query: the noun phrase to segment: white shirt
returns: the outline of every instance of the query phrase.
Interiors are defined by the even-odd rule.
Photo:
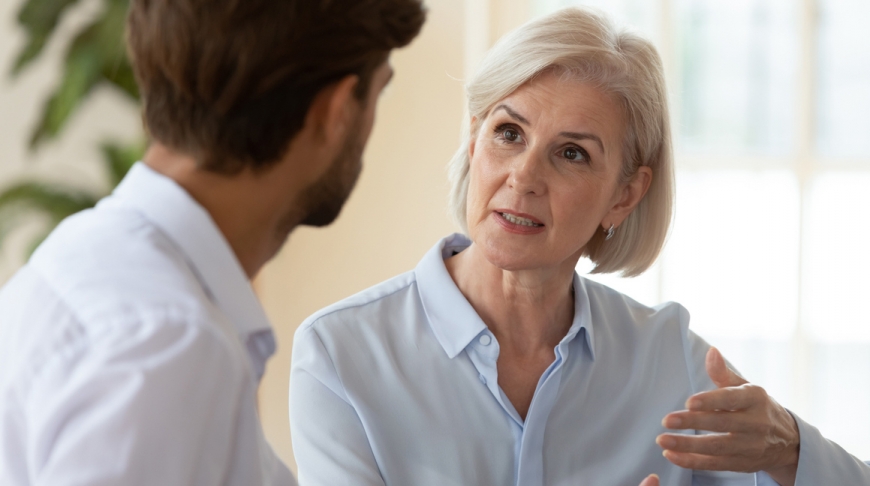
[[[300,482],[305,486],[336,485],[545,485],[636,486],[647,474],[658,473],[663,486],[776,484],[765,474],[717,473],[682,469],[665,460],[654,438],[665,431],[660,422],[667,413],[682,409],[688,396],[714,387],[703,366],[709,345],[688,329],[689,316],[684,307],[671,303],[650,309],[611,289],[574,275],[575,308],[573,325],[555,349],[555,360],[541,377],[524,421],[499,387],[496,364],[500,345],[456,286],[442,261],[471,244],[466,238],[456,234],[439,242],[414,269],[329,307],[307,319],[296,333],[290,383],[291,429]],[[801,435],[798,486],[870,485],[870,469],[819,435],[818,431],[798,419]]]
[[[140,163],[134,166],[115,192],[96,207],[65,220],[0,292],[0,485],[292,485],[295,481],[264,439],[256,408],[256,391],[263,367],[275,348],[271,327],[237,259],[207,212],[174,182]]]

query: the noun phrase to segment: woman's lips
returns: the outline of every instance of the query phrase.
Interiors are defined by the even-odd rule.
[[[528,235],[529,234],[537,234],[544,231],[545,225],[537,219],[527,214],[501,210],[495,210],[493,216],[498,224],[511,233]]]

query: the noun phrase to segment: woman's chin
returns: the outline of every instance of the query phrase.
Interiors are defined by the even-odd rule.
[[[477,254],[493,266],[505,271],[524,271],[554,269],[563,269],[568,265],[573,269],[583,252],[582,248],[573,247],[555,246],[545,239],[538,239],[518,238],[508,235],[499,234],[498,230],[494,231],[490,228],[479,228],[484,230],[472,235],[472,239],[477,250]]]
[[[482,243],[474,242],[480,248],[483,257],[492,265],[502,270],[507,271],[536,270],[554,265],[552,254],[537,248],[537,245],[518,245],[511,242],[488,239]],[[541,258],[549,255],[550,258]]]

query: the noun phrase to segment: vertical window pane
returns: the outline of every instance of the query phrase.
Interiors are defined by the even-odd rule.
[[[798,34],[796,18],[796,2],[789,0],[680,0],[678,4],[678,18],[681,67],[679,92],[680,105],[679,142],[683,151],[695,152],[744,153],[774,155],[791,153],[794,140]]]
[[[814,352],[817,364],[813,367],[812,400],[812,411],[807,420],[821,430],[825,437],[836,442],[850,453],[863,460],[870,458],[870,423],[867,419],[867,412],[870,408],[870,344],[824,344],[816,346]]]
[[[796,177],[789,171],[750,172],[746,171],[706,171],[679,174],[675,226],[667,247],[662,267],[663,299],[677,301],[686,306],[692,316],[692,328],[704,336],[782,339],[791,337],[797,321],[797,275],[799,223],[799,190]]]
[[[818,148],[822,154],[836,156],[853,156],[870,155],[870,67],[870,30],[866,27],[870,18],[870,3],[865,0],[819,0],[818,91]]]
[[[807,198],[802,304],[808,330],[814,339],[829,342],[853,342],[858,340],[870,343],[870,315],[867,311],[867,303],[870,298],[870,211],[870,173],[828,173],[818,177],[811,186]]]

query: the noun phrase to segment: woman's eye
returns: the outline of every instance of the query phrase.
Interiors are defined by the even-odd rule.
[[[497,125],[494,129],[493,132],[497,140],[503,143],[505,142],[510,143],[523,143],[523,138],[519,130],[512,124],[505,123]]]
[[[569,160],[578,161],[587,159],[586,154],[581,150],[575,147],[568,147],[562,150],[562,156]]]
[[[519,138],[519,134],[516,130],[508,128],[502,131],[502,135],[505,140],[513,142],[518,140]]]

